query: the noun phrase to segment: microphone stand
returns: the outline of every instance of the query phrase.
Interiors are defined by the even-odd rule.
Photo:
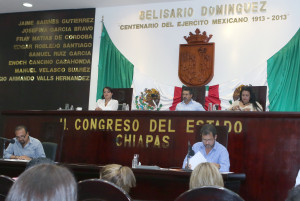
[[[188,152],[187,157],[187,161],[186,170],[190,170],[189,167],[190,154]]]
[[[3,140],[3,151],[2,158],[4,159],[5,146],[5,140]]]
[[[4,159],[5,145],[6,141],[7,141],[13,144],[14,142],[15,144],[15,140],[13,139],[9,139],[2,137],[0,137],[0,140],[4,141],[3,142],[3,151],[2,158]]]
[[[189,169],[189,165],[190,163],[189,162],[191,155],[190,151],[191,147],[190,141],[188,141],[188,147],[187,160],[187,164],[185,169],[187,170],[191,170]]]

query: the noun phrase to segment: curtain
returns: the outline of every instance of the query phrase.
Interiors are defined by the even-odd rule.
[[[300,111],[300,94],[299,96],[300,88],[300,28],[294,36],[282,49],[270,58],[267,62],[267,77],[269,89],[269,100],[270,104],[269,109],[271,111]]]
[[[98,78],[97,93],[96,100],[101,99],[103,94],[103,88],[107,86],[113,88],[130,88],[132,83],[133,75],[133,71],[134,67],[116,47],[111,40],[103,23],[102,35],[101,33],[100,52],[98,70]]]

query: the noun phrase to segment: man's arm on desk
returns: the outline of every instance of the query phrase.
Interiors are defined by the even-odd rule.
[[[4,157],[3,155],[4,159],[14,159],[15,156],[13,154],[13,147],[10,143],[5,151],[4,149],[4,155],[3,153]]]
[[[219,164],[220,166],[219,168],[220,172],[229,172],[230,166],[229,154],[227,150],[227,148],[224,152],[223,150],[220,156]]]
[[[11,155],[10,158],[11,159],[25,160],[30,160],[33,159],[29,157],[24,155],[25,156],[19,156]]]
[[[11,159],[26,160],[31,160],[31,158],[27,156],[23,155],[25,156],[17,156],[13,155],[14,151],[13,152],[13,147],[10,143],[9,145],[5,151],[4,152],[4,159]]]

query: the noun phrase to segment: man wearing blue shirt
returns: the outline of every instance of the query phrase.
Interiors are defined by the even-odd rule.
[[[9,159],[30,160],[34,158],[45,157],[45,155],[43,147],[40,141],[37,139],[29,136],[29,133],[26,127],[22,125],[15,127],[15,143],[10,143],[4,153],[4,158]]]
[[[216,141],[217,137],[216,129],[214,125],[210,124],[203,125],[200,132],[202,136],[202,142],[195,143],[192,148],[193,149],[195,154],[199,151],[203,155],[205,159],[206,158],[207,162],[213,163],[217,167],[219,168],[220,172],[228,172],[230,167],[229,154],[226,148],[222,145]],[[183,167],[184,169],[187,165],[187,156],[186,156],[183,163]]]
[[[193,100],[192,99],[193,95],[193,91],[192,88],[188,87],[184,87],[182,90],[182,95],[183,101],[176,106],[176,111],[205,111],[202,105],[199,103]]]

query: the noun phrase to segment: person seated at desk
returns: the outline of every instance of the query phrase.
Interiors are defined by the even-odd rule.
[[[195,154],[199,151],[204,157],[207,161],[208,162],[212,163],[218,168],[220,172],[228,172],[230,167],[229,154],[226,148],[218,142],[216,140],[217,138],[217,134],[215,126],[211,124],[207,124],[203,125],[200,132],[202,136],[202,142],[198,142],[193,145],[192,148]],[[186,168],[187,166],[187,155],[184,160],[182,168]]]
[[[193,93],[193,89],[189,87],[184,87],[182,90],[182,95],[183,101],[176,105],[176,111],[205,111],[205,110],[201,104],[193,100],[192,101]]]
[[[112,99],[113,93],[112,94],[112,89],[109,87],[105,87],[103,90],[103,95],[104,99],[101,99],[97,100],[96,109],[94,110],[98,111],[112,110],[118,110],[118,100],[116,100]]]
[[[102,179],[111,182],[115,184],[124,190],[125,190],[128,194],[131,188],[136,186],[136,179],[133,172],[132,171],[129,167],[120,165],[118,164],[111,164],[103,167],[100,172],[100,179]]]
[[[196,167],[192,172],[190,179],[189,188],[190,189],[198,188],[204,186],[217,186],[224,187],[224,182],[222,176],[219,171],[217,167],[214,164],[207,162],[197,165]]]
[[[77,184],[73,175],[67,168],[60,166],[49,164],[41,164],[28,169],[24,171],[16,181],[11,188],[6,198],[6,201],[41,201],[45,200],[50,201],[77,201]]]
[[[14,144],[10,143],[7,148],[4,152],[4,158],[7,159],[32,160],[33,158],[46,157],[44,151],[43,147],[40,141],[37,139],[29,136],[29,133],[26,126],[22,125],[20,125],[15,128],[15,142]]]
[[[261,105],[256,101],[255,95],[252,90],[251,87],[245,86],[243,86],[240,92],[240,96],[239,100],[236,100],[228,110],[239,111],[263,111],[263,109]]]

